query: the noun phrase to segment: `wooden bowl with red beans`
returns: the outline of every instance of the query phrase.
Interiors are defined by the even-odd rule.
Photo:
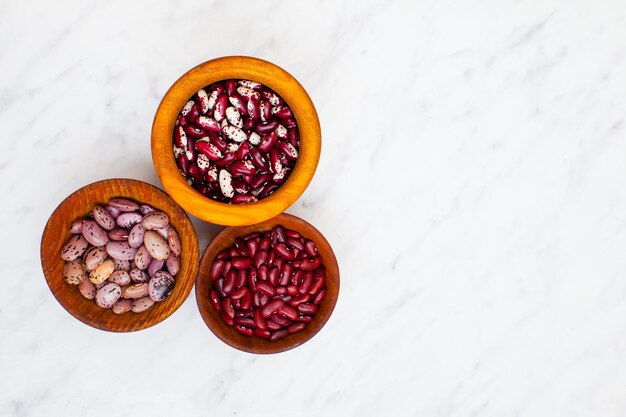
[[[221,340],[233,347],[246,352],[263,354],[283,352],[303,344],[319,332],[331,316],[338,297],[340,282],[338,263],[330,245],[321,233],[307,222],[297,217],[284,213],[260,224],[237,227],[227,227],[217,234],[204,251],[195,288],[197,301],[200,312],[209,329]]]

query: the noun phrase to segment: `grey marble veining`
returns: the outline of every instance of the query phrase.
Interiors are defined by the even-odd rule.
[[[0,141],[1,217],[0,368],[0,416],[81,415],[98,416],[153,415],[314,416],[318,415],[487,416],[623,416],[626,348],[626,140],[626,4],[619,1],[439,1],[201,2],[29,1],[0,3]],[[255,356],[235,351],[214,337],[202,322],[193,296],[164,323],[136,334],[110,334],[87,327],[67,314],[50,294],[40,269],[39,239],[49,215],[68,193],[102,178],[129,177],[160,185],[152,167],[149,141],[152,119],[162,95],[183,72],[206,59],[236,54],[258,56],[284,67],[304,85],[317,107],[323,131],[323,152],[316,175],[301,199],[287,211],[312,222],[333,244],[342,272],[341,294],[333,317],[314,339],[293,351],[271,356]],[[194,220],[203,248],[219,228]]]

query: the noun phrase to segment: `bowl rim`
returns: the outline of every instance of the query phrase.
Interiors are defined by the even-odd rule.
[[[43,274],[48,288],[61,307],[74,318],[94,328],[114,333],[124,333],[140,331],[154,326],[164,321],[179,309],[189,296],[195,284],[199,266],[199,244],[196,230],[187,213],[164,191],[153,185],[143,181],[129,178],[122,178],[116,177],[95,181],[78,188],[64,198],[57,206],[49,217],[43,230],[40,242],[40,260]],[[181,294],[171,306],[162,305],[164,314],[158,313],[151,314],[149,320],[138,321],[138,325],[128,325],[117,327],[111,327],[78,311],[72,303],[53,290],[52,281],[61,280],[66,285],[61,275],[52,275],[54,271],[48,269],[48,256],[61,258],[51,250],[44,247],[50,230],[64,206],[73,204],[73,200],[92,189],[113,184],[115,183],[126,186],[139,186],[148,190],[152,190],[169,204],[176,209],[180,224],[176,231],[180,233],[181,225],[183,225],[193,233],[187,237],[192,250],[189,256],[190,265]],[[139,201],[136,197],[127,194],[119,193],[120,197]],[[61,247],[66,244],[67,238],[61,241]],[[76,289],[76,297],[82,297]],[[154,204],[144,200],[145,204]],[[70,224],[66,224],[68,231]],[[124,314],[116,317],[124,317]],[[51,257],[50,262],[54,262]]]
[[[197,277],[195,287],[196,302],[201,316],[206,325],[216,337],[226,344],[240,351],[255,354],[270,354],[281,353],[295,348],[309,341],[324,328],[333,313],[339,296],[340,288],[340,272],[336,257],[331,245],[320,231],[304,219],[287,213],[282,213],[259,224],[242,226],[228,226],[215,235],[204,250],[200,260],[200,267]],[[315,327],[310,328],[308,333],[299,332],[263,347],[256,346],[252,347],[245,343],[241,343],[237,340],[245,340],[260,339],[256,336],[249,337],[240,334],[233,328],[224,323],[209,301],[208,293],[204,295],[203,290],[212,288],[212,281],[208,274],[210,266],[218,252],[230,244],[222,242],[224,236],[239,231],[233,235],[237,237],[256,230],[269,230],[275,224],[284,224],[284,220],[298,225],[298,232],[315,241],[316,245],[323,246],[327,255],[323,259],[327,272],[327,280],[333,279],[336,290],[332,293],[328,292],[322,303],[328,303],[325,315],[320,317]],[[291,338],[305,333],[307,337]],[[284,226],[295,229],[293,226]]]
[[[293,76],[280,67],[270,62],[257,58],[245,56],[225,56],[207,61],[192,68],[176,80],[164,95],[156,111],[151,132],[152,159],[158,176],[168,194],[182,207],[191,214],[205,221],[221,225],[240,226],[259,223],[278,215],[294,203],[306,189],[313,177],[317,167],[321,151],[321,130],[316,109],[307,92]],[[300,134],[300,152],[294,170],[285,182],[271,195],[257,202],[243,205],[226,204],[209,199],[192,188],[181,175],[176,164],[172,148],[172,131],[181,108],[198,90],[218,81],[228,79],[249,79],[262,83],[275,91],[288,103],[294,114]]]

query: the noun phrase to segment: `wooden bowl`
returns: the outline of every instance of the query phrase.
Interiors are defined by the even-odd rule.
[[[246,225],[259,223],[275,216],[282,212],[295,202],[304,191],[312,179],[319,160],[321,145],[321,134],[318,116],[311,99],[297,80],[284,70],[273,64],[256,58],[234,56],[210,60],[190,70],[175,82],[163,98],[156,113],[152,129],[152,156],[156,171],[165,189],[173,199],[191,214],[201,219],[212,223],[226,225]],[[182,107],[198,90],[218,81],[226,79],[249,79],[263,84],[274,90],[288,103],[294,114],[300,134],[300,150],[296,166],[286,182],[271,195],[255,203],[240,205],[220,203],[205,197],[193,189],[185,180],[179,171],[174,158],[172,138],[175,122]]]
[[[200,271],[197,278],[195,290],[197,303],[201,314],[206,324],[213,333],[224,342],[237,349],[247,352],[261,354],[277,353],[289,350],[303,344],[320,331],[332,314],[338,297],[340,282],[339,270],[336,258],[329,243],[320,232],[307,222],[297,217],[287,214],[281,214],[271,219],[259,224],[240,227],[227,227],[217,234],[204,251],[200,264]],[[232,246],[237,237],[256,231],[267,231],[280,224],[289,229],[297,231],[303,236],[314,241],[323,260],[327,275],[326,294],[319,307],[319,311],[305,328],[299,332],[292,334],[281,340],[272,342],[256,336],[249,337],[241,334],[224,322],[211,303],[209,296],[214,281],[209,277],[209,269],[215,257],[222,249]]]
[[[164,320],[180,307],[191,291],[198,271],[199,248],[196,233],[188,216],[166,193],[151,185],[140,181],[129,179],[109,179],[90,184],[74,192],[61,203],[49,218],[41,240],[41,259],[43,271],[50,289],[57,300],[71,315],[94,328],[115,332],[129,332],[148,328]],[[65,283],[62,273],[64,263],[60,255],[62,247],[70,236],[69,228],[73,221],[86,216],[96,204],[106,204],[112,197],[125,197],[141,203],[145,203],[165,212],[169,215],[171,223],[179,234],[182,246],[179,272],[176,276],[176,284],[173,291],[164,301],[157,303],[148,311],[137,314],[130,312],[120,315],[113,314],[111,310],[98,307],[93,300],[84,299],[76,286]]]

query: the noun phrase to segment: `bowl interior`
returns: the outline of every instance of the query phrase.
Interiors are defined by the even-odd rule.
[[[82,322],[99,329],[116,332],[126,332],[144,329],[160,322],[173,313],[186,299],[192,288],[197,274],[199,251],[196,233],[187,215],[166,193],[151,185],[140,181],[128,179],[111,179],[90,184],[78,190],[69,196],[58,206],[49,219],[43,234],[41,244],[41,259],[43,271],[51,291],[60,304],[71,314]],[[76,286],[65,283],[62,274],[64,262],[60,256],[61,248],[70,236],[69,229],[72,222],[87,215],[93,208],[95,204],[106,204],[112,197],[123,197],[151,205],[169,215],[171,223],[178,233],[182,244],[180,263],[180,270],[176,277],[176,284],[173,291],[164,301],[157,303],[148,311],[138,314],[130,312],[117,316],[109,310],[98,307],[93,300],[87,300],[81,295]]]
[[[310,183],[318,164],[321,147],[321,133],[318,116],[312,101],[304,89],[294,77],[276,65],[259,59],[247,57],[225,57],[212,60],[199,65],[188,72],[175,82],[165,95],[155,115],[152,132],[152,155],[156,171],[166,190],[183,208],[195,216],[209,222],[226,225],[247,225],[261,222],[277,215],[294,203]],[[293,171],[287,180],[271,195],[255,203],[243,205],[225,204],[207,198],[193,189],[180,174],[174,158],[172,147],[172,134],[178,114],[186,102],[200,89],[215,82],[227,79],[249,79],[263,84],[272,89],[284,99],[292,110],[298,126],[300,137],[300,149],[298,159]]]
[[[335,256],[329,243],[320,232],[307,222],[297,217],[284,213],[260,224],[240,227],[228,227],[224,229],[212,240],[203,253],[195,289],[198,306],[205,323],[216,336],[229,345],[243,351],[263,354],[283,352],[298,346],[310,339],[322,328],[332,314],[338,296],[340,281],[338,265]],[[323,260],[327,275],[326,289],[327,293],[312,321],[302,331],[289,335],[284,339],[274,342],[255,336],[250,337],[242,335],[223,321],[209,300],[209,293],[213,285],[213,281],[209,276],[209,269],[217,253],[223,249],[232,246],[236,238],[254,231],[267,231],[280,224],[289,229],[296,230],[305,237],[314,241]]]

